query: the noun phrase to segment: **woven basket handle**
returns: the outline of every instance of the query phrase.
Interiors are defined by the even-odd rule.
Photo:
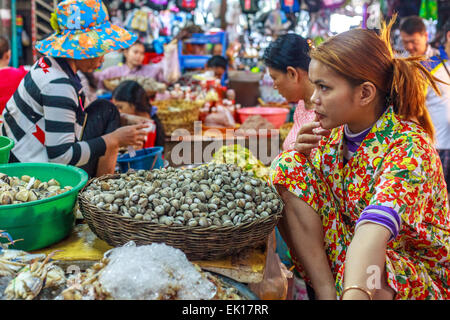
[[[152,165],[149,170],[152,170],[154,167],[157,160],[158,156],[155,156],[154,160],[153,161]]]

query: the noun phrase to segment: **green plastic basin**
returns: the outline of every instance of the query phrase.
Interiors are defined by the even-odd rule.
[[[13,140],[9,138],[4,136],[0,136],[0,164],[5,164],[9,162],[10,152],[11,150],[14,146],[14,142]]]
[[[79,192],[86,184],[88,180],[88,174],[83,170],[73,166],[49,163],[10,163],[12,164],[0,165],[0,172],[8,175],[20,177],[23,175],[28,175],[36,178],[42,181],[47,181],[53,178],[57,180],[61,185],[61,187],[72,186],[73,190],[48,198],[20,204],[0,205],[0,230],[4,230],[10,234],[14,240],[23,239],[10,246],[10,248],[28,251],[40,249],[51,245],[61,240],[69,234],[74,224],[75,217],[73,213],[73,209]],[[0,242],[7,242],[7,240],[0,238]]]

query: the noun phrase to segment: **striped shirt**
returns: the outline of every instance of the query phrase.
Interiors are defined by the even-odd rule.
[[[391,234],[389,241],[395,239],[398,235],[401,224],[401,219],[397,212],[393,209],[385,206],[375,205],[369,205],[364,210],[356,223],[355,230],[362,225],[369,222],[383,226],[389,230]],[[358,149],[360,145],[372,128],[369,128],[359,133],[353,134],[346,124],[344,127],[344,164],[346,164],[353,156]]]
[[[360,217],[357,221],[355,227],[355,233],[357,228],[366,223],[372,223],[380,225],[386,227],[390,231],[391,235],[389,241],[394,240],[398,235],[401,225],[401,219],[398,213],[393,209],[385,206],[377,205],[370,205],[365,208]]]
[[[51,162],[81,166],[85,165],[91,160],[102,156],[106,150],[106,145],[102,137],[98,137],[82,142],[82,128],[86,115],[83,105],[85,99],[79,77],[72,70],[65,59],[48,57],[43,57],[33,65],[30,71],[21,82],[18,88],[7,104],[3,113],[2,135],[10,137],[14,140],[15,145],[11,152],[20,162]]]

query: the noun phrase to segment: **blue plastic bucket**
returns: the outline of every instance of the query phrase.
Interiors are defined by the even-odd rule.
[[[125,173],[131,168],[135,170],[141,170],[139,169],[147,170],[158,169],[164,167],[164,162],[162,158],[162,155],[164,148],[159,146],[155,147],[147,148],[136,151],[136,156],[130,158],[129,152],[118,157],[117,162],[119,165],[121,172]]]

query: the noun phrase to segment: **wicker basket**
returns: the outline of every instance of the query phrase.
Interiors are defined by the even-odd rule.
[[[281,216],[282,206],[279,212],[268,217],[236,226],[231,227],[217,226],[202,227],[168,226],[121,216],[121,215],[94,206],[83,194],[84,188],[78,198],[80,210],[92,231],[101,239],[105,241],[110,245],[115,247],[123,245],[129,241],[133,241],[138,245],[144,245],[154,243],[165,243],[183,251],[190,260],[212,260],[236,253],[246,248],[258,246],[265,242]],[[104,180],[120,177],[118,175],[107,175],[95,179]],[[87,183],[86,188],[94,179]]]
[[[103,84],[106,89],[112,92],[113,90],[114,92],[115,88],[120,84],[115,81],[120,80],[120,78],[109,78],[111,79],[107,79],[103,80]]]
[[[122,81],[121,80],[125,81],[127,79],[122,79],[122,77],[115,77],[117,78],[112,78],[103,80],[103,84],[105,88],[109,91],[113,92],[119,85]],[[156,94],[157,92],[153,90],[146,90],[146,93],[149,98],[153,98]],[[118,80],[119,80],[119,82],[115,82]]]
[[[173,99],[166,100],[154,101],[151,103],[158,108],[157,114],[164,128],[166,136],[170,136],[176,129],[187,129],[192,135],[194,132],[194,122],[199,120],[200,109],[201,107],[193,101]]]

